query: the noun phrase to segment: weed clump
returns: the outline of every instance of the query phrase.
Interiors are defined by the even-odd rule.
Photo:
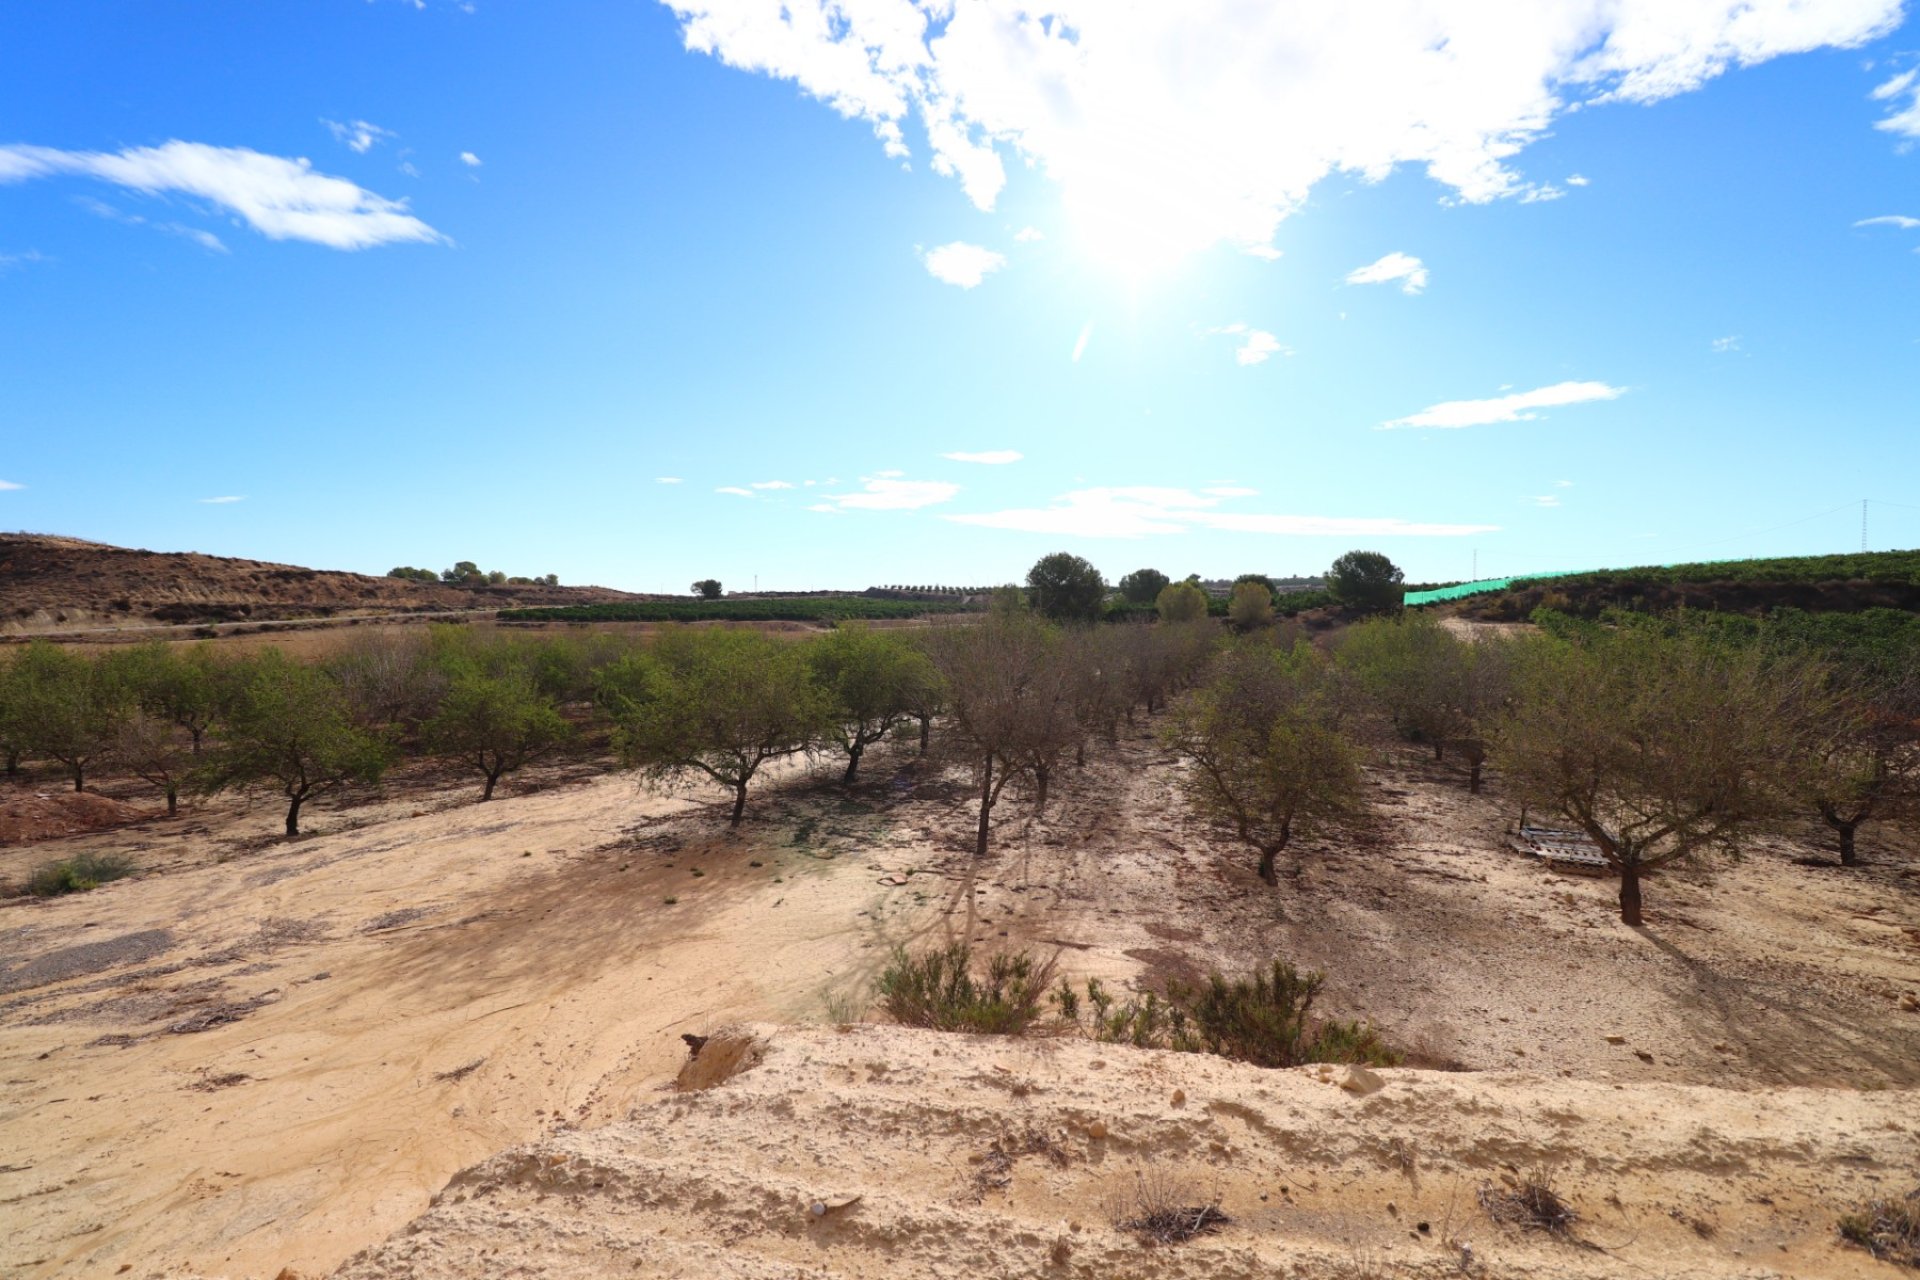
[[[914,956],[898,948],[874,986],[884,1012],[901,1024],[938,1030],[1009,1035],[1023,1035],[1041,1018],[1048,988],[1053,980],[1056,959],[1037,960],[1027,951],[997,953],[987,957],[984,974],[974,974],[968,946],[959,942]]]
[[[1569,1233],[1578,1216],[1555,1189],[1553,1171],[1544,1165],[1528,1170],[1516,1177],[1505,1177],[1503,1187],[1486,1182],[1478,1190],[1478,1200],[1491,1219],[1504,1225],[1514,1225],[1563,1236]]]
[[[101,884],[133,875],[134,867],[130,860],[119,855],[83,853],[67,859],[43,863],[34,869],[28,880],[28,892],[34,896],[46,898],[91,890]]]
[[[1839,1233],[1843,1239],[1867,1250],[1877,1259],[1920,1269],[1920,1187],[1903,1197],[1872,1200],[1861,1209],[1841,1217],[1838,1224]]]
[[[1132,1188],[1108,1199],[1107,1211],[1114,1228],[1134,1234],[1143,1244],[1175,1245],[1214,1231],[1232,1220],[1220,1210],[1218,1194],[1203,1197],[1191,1182],[1155,1166],[1136,1172]]]
[[[1214,972],[1202,985],[1171,982],[1164,997],[1150,991],[1139,999],[1118,1003],[1096,978],[1085,983],[1085,1023],[1081,994],[1062,981],[1051,997],[1063,1017],[1101,1041],[1184,1052],[1209,1053],[1266,1067],[1285,1067],[1313,1063],[1395,1066],[1400,1060],[1370,1025],[1349,1021],[1312,1019],[1310,1010],[1325,978],[1317,971],[1302,972],[1278,958],[1267,968],[1234,980]]]

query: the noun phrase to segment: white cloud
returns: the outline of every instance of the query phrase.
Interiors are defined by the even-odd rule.
[[[21,484],[4,480],[0,480],[0,491],[17,491],[22,490],[27,487]]]
[[[1909,138],[1920,139],[1920,68],[1915,68],[1895,76],[1875,88],[1871,94],[1872,100],[1893,102],[1892,114],[1875,123],[1875,128]],[[1909,99],[1904,108],[1898,106],[1898,100],[1904,95]]]
[[[675,485],[683,483],[683,478],[672,476],[656,477],[656,484]]]
[[[1044,233],[1033,226],[1025,226],[1015,234],[1014,239],[1020,243],[1031,243],[1040,241],[1044,239]]]
[[[1735,353],[1741,351],[1741,339],[1738,334],[1713,339],[1710,344],[1713,352],[1717,354]]]
[[[902,477],[905,473],[900,470],[894,469],[892,470],[882,470],[875,473],[875,478],[886,479],[896,479]],[[838,481],[828,480],[827,484],[834,484]]]
[[[1259,491],[1252,488],[1232,486],[1219,486],[1200,490],[1203,494],[1221,498],[1228,498],[1256,496]]]
[[[792,483],[782,480],[774,480],[762,482],[754,482],[749,486],[755,490],[787,490],[795,487]]]
[[[1903,215],[1883,215],[1860,220],[1851,225],[1856,228],[1880,226],[1890,226],[1900,230],[1920,229],[1920,219]]]
[[[465,166],[477,168],[481,166],[483,162],[476,154],[470,151],[463,151],[459,153],[459,159]]]
[[[201,504],[214,505],[224,505],[238,503],[246,500],[244,496],[230,495],[204,498],[196,500]]]
[[[1051,506],[946,516],[947,520],[970,525],[1062,536],[1127,538],[1186,532],[1197,528],[1231,532],[1302,536],[1377,537],[1404,536],[1457,536],[1494,531],[1498,526],[1418,523],[1394,518],[1361,518],[1217,511],[1224,496],[1178,488],[1139,486],[1090,488],[1061,494]]]
[[[898,510],[917,509],[946,502],[959,493],[960,486],[952,483],[901,479],[899,472],[881,472],[871,477],[863,477],[859,491],[846,494],[828,495],[828,504],[837,510]]]
[[[680,18],[686,46],[742,69],[790,81],[846,116],[896,126],[917,118],[936,171],[956,177],[973,204],[991,210],[1006,179],[1001,152],[1052,179],[1083,243],[1120,260],[1173,257],[1222,242],[1250,249],[1269,245],[1276,227],[1331,172],[1379,181],[1401,165],[1419,166],[1462,201],[1481,202],[1534,190],[1514,161],[1564,113],[1602,102],[1650,103],[1695,89],[1731,68],[1825,47],[1852,47],[1893,30],[1902,19],[1902,0],[1365,0],[1339,5],[1258,5],[1236,0],[1134,5],[1101,0],[1056,0],[1045,6],[990,0],[664,0]],[[882,146],[905,149],[905,141],[882,132]]]
[[[1562,506],[1561,499],[1555,495],[1542,495],[1528,499],[1533,505],[1543,508],[1557,508]]]
[[[1431,406],[1415,414],[1382,424],[1382,429],[1413,427],[1452,429],[1497,423],[1534,420],[1540,416],[1535,410],[1596,401],[1612,400],[1625,393],[1625,389],[1594,381],[1566,381],[1550,386],[1488,399],[1445,402]]]
[[[1553,481],[1554,487],[1564,489],[1574,487],[1574,482],[1563,479]]]
[[[938,280],[970,290],[980,284],[987,275],[1005,267],[1005,256],[981,246],[955,241],[927,251],[922,257],[927,271]]]
[[[321,122],[332,134],[335,139],[357,154],[364,154],[380,142],[397,137],[393,132],[363,120],[356,120],[344,123],[322,118]]]
[[[1400,281],[1403,292],[1410,295],[1422,292],[1428,283],[1429,271],[1419,258],[1397,251],[1388,254],[1372,263],[1349,272],[1345,279],[1348,284],[1381,284]]]
[[[1204,331],[1209,335],[1225,335],[1239,337],[1242,341],[1235,351],[1236,362],[1242,366],[1252,366],[1262,364],[1276,354],[1291,356],[1294,352],[1279,341],[1272,333],[1251,327],[1243,323],[1238,322]]]
[[[725,486],[714,489],[716,493],[726,494],[751,498],[756,496],[751,490],[736,486]]]
[[[179,194],[203,199],[229,210],[268,238],[302,240],[348,251],[393,242],[445,242],[445,237],[410,213],[404,200],[388,200],[345,179],[314,172],[308,160],[278,157],[242,148],[225,148],[171,140],[157,147],[130,148],[116,153],[67,151],[27,145],[0,146],[0,184],[66,174],[92,177],[150,195]]]
[[[1590,185],[1590,179],[1580,174],[1572,174],[1564,180],[1568,186],[1579,187]]]
[[[807,511],[832,514],[841,514],[840,508],[830,503],[817,503],[809,505]]]
[[[951,452],[940,455],[945,459],[959,462],[989,465],[1003,465],[1021,461],[1024,456],[1021,452],[1013,450],[992,450],[979,452]]]

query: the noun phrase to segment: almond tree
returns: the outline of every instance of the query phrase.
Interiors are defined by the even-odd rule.
[[[518,770],[561,745],[569,735],[569,727],[551,700],[542,694],[524,671],[509,671],[497,674],[473,669],[455,677],[438,711],[424,727],[432,751],[480,774],[484,781],[482,802],[491,800],[500,777]]]
[[[386,741],[355,723],[342,689],[324,670],[292,661],[276,650],[268,650],[245,663],[237,672],[220,748],[208,753],[208,762],[198,771],[197,782],[207,791],[261,785],[276,788],[288,803],[284,827],[288,836],[298,835],[301,809],[308,800],[351,784],[376,782],[391,761]]]
[[[34,641],[14,661],[8,682],[9,714],[21,754],[56,760],[68,767],[76,792],[83,791],[88,767],[109,756],[128,708],[127,690],[101,663],[73,654],[47,641]]]
[[[734,794],[729,825],[737,827],[743,816],[750,783],[764,763],[812,749],[824,728],[826,700],[812,681],[803,647],[758,631],[689,628],[667,630],[649,651],[628,656],[604,669],[599,676],[600,701],[615,721],[614,743],[624,763],[661,782],[691,774],[704,775]]]
[[[1631,927],[1643,924],[1642,877],[1709,848],[1736,852],[1741,838],[1784,811],[1810,745],[1810,726],[1819,722],[1821,673],[1805,661],[1767,657],[1756,647],[1725,644],[1699,634],[1673,634],[1654,627],[1633,627],[1572,639],[1536,638],[1515,650],[1515,700],[1494,731],[1495,754],[1508,780],[1532,808],[1554,812],[1590,837],[1620,878],[1620,919]]]
[[[825,695],[828,704],[827,737],[848,757],[842,785],[852,785],[866,748],[883,740],[912,710],[918,692],[925,688],[928,659],[896,633],[871,629],[863,625],[846,624],[808,646],[808,657],[815,680]]]
[[[1270,885],[1277,884],[1276,860],[1296,835],[1320,825],[1348,822],[1364,813],[1361,772],[1337,686],[1317,652],[1305,644],[1288,649],[1243,643],[1220,656],[1211,679],[1177,703],[1165,741],[1189,763],[1184,789],[1199,812],[1229,825],[1258,855],[1258,875]]]
[[[952,628],[935,634],[934,655],[948,693],[949,737],[952,752],[972,767],[980,796],[974,856],[984,857],[989,847],[991,813],[1009,780],[1032,769],[1037,743],[1047,737],[1054,722],[1055,699],[1067,693],[1055,686],[1053,656],[1059,645],[1058,633],[1031,616],[1010,610],[994,614],[980,624]]]

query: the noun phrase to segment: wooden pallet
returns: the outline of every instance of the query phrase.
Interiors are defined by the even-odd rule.
[[[1606,875],[1613,869],[1594,841],[1583,832],[1572,830],[1523,826],[1518,835],[1509,838],[1509,843],[1516,851],[1539,859],[1551,869],[1579,874]]]

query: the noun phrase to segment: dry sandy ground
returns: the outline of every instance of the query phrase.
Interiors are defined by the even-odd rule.
[[[1020,797],[1005,800],[992,857],[972,864],[964,777],[883,755],[852,794],[794,767],[763,789],[737,838],[719,828],[711,795],[649,796],[624,777],[581,777],[479,806],[466,790],[313,810],[314,837],[273,841],[274,809],[210,809],[138,828],[0,852],[0,877],[77,849],[134,849],[149,874],[77,897],[0,909],[0,1276],[318,1275],[406,1224],[460,1168],[539,1138],[595,1145],[595,1168],[670,1158],[647,1145],[679,1116],[734,1116],[674,1178],[739,1177],[745,1219],[682,1188],[687,1256],[623,1254],[642,1274],[689,1274],[741,1232],[792,1233],[802,1251],[735,1274],[992,1274],[979,1259],[889,1271],[879,1253],[828,1259],[788,1211],[795,1189],[858,1174],[861,1188],[893,1185],[935,1227],[955,1211],[927,1168],[980,1146],[1031,1103],[979,1090],[995,1063],[1030,1073],[1062,1106],[1085,1107],[1092,1056],[1114,1071],[1208,1081],[1266,1118],[1238,1121],[1224,1158],[1170,1136],[1168,1151],[1229,1181],[1229,1212],[1270,1239],[1221,1234],[1191,1258],[1264,1257],[1311,1222],[1302,1257],[1330,1257],[1417,1211],[1438,1223],[1437,1186],[1353,1156],[1365,1140],[1427,1148],[1456,1185],[1475,1246],[1492,1228],[1468,1201],[1499,1159],[1559,1158],[1608,1253],[1508,1244],[1535,1274],[1608,1275],[1632,1239],[1688,1246],[1668,1274],[1864,1274],[1860,1255],[1829,1253],[1832,1214],[1851,1197],[1907,1179],[1919,1150],[1910,1127],[1920,1115],[1920,1018],[1898,1002],[1920,988],[1920,862],[1874,838],[1862,872],[1809,869],[1766,847],[1736,866],[1650,885],[1647,929],[1618,926],[1607,883],[1556,877],[1501,849],[1499,797],[1468,797],[1452,774],[1407,757],[1376,773],[1381,818],[1366,833],[1305,845],[1299,873],[1270,891],[1177,801],[1174,770],[1142,733],[1071,778],[1046,822],[1030,823]],[[1285,954],[1329,969],[1327,1012],[1371,1017],[1422,1064],[1456,1063],[1502,1075],[1407,1074],[1323,1142],[1299,1128],[1348,1096],[1290,1075],[1066,1044],[963,1046],[875,1028],[843,1040],[783,1032],[769,1067],[872,1036],[884,1061],[921,1062],[869,1113],[831,1094],[809,1095],[805,1072],[769,1071],[760,1102],[662,1102],[656,1092],[685,1054],[678,1036],[741,1018],[787,1023],[853,1014],[891,944],[952,936],[1061,949],[1066,971],[1120,982]],[[1033,1272],[1062,1216],[1098,1231],[1092,1172],[1118,1172],[1149,1149],[1080,1138],[1066,1208],[977,1217]],[[1263,1219],[1248,1198],[1293,1158],[1309,1158],[1312,1213]],[[1087,1276],[1154,1270],[1102,1236]],[[1671,1206],[1724,1224],[1711,1239],[1651,1222]],[[606,1274],[605,1256],[581,1253],[550,1274]],[[783,1150],[820,1174],[774,1176]],[[1388,1230],[1403,1262],[1428,1246]],[[634,1113],[638,1129],[576,1135]],[[925,1252],[889,1225],[903,1259]],[[533,1220],[517,1209],[497,1247]],[[843,1119],[851,1139],[821,1146]]]
[[[1757,1096],[1683,1085],[1627,1088],[1522,1075],[1383,1070],[1373,1093],[1349,1092],[1344,1069],[1266,1071],[1223,1060],[1062,1040],[1007,1040],[868,1026],[771,1030],[763,1061],[714,1088],[646,1102],[626,1122],[517,1147],[455,1177],[422,1220],[340,1269],[339,1280],[444,1280],[485,1275],[606,1276],[925,1278],[1026,1277],[1085,1280],[1446,1277],[1859,1276],[1896,1274],[1833,1239],[1833,1198],[1870,1196],[1905,1175],[1920,1125],[1911,1095],[1784,1090]],[[1498,1195],[1542,1162],[1559,1165],[1553,1186],[1577,1217],[1563,1236],[1494,1223],[1478,1205],[1482,1187]],[[1150,1245],[1117,1226],[1135,1217],[1141,1183],[1169,1188],[1177,1207],[1217,1205],[1231,1221],[1187,1243]]]

